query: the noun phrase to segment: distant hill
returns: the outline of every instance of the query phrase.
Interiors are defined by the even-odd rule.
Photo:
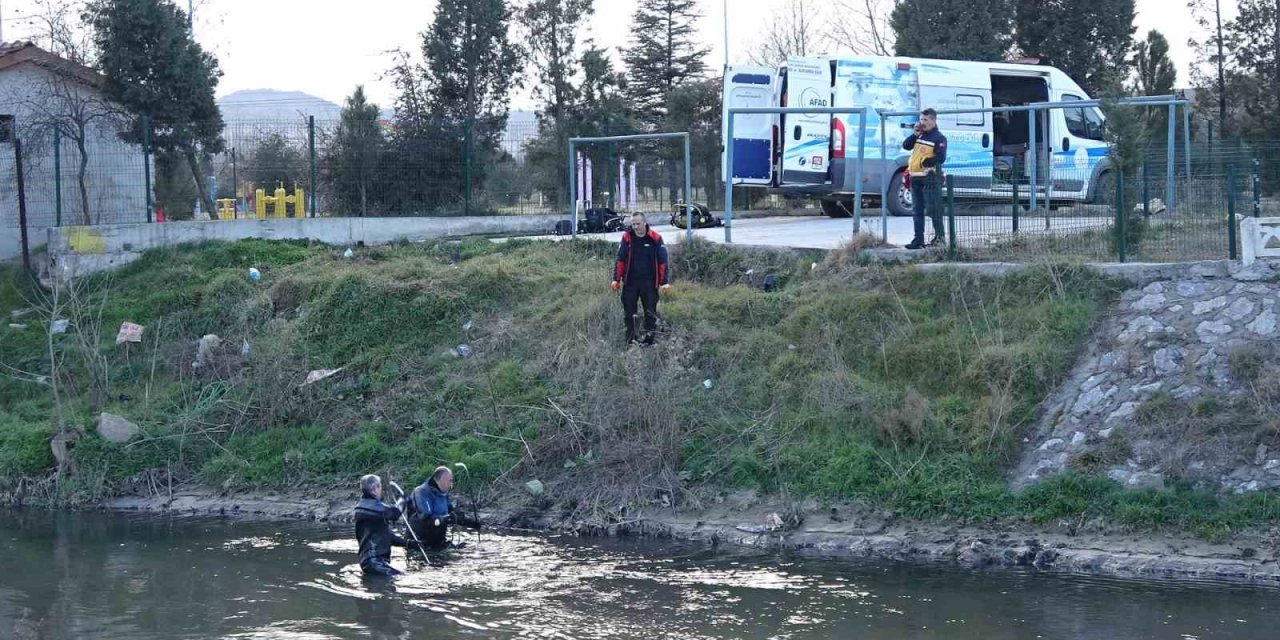
[[[307,116],[315,116],[317,120],[335,120],[339,117],[341,110],[340,105],[306,93],[294,91],[281,91],[268,89],[236,91],[217,100],[225,121],[229,123],[245,121],[292,121]]]

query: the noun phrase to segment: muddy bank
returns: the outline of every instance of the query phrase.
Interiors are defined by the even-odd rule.
[[[481,518],[494,524],[588,536],[645,536],[765,549],[836,559],[876,559],[957,565],[968,568],[1033,567],[1041,571],[1149,579],[1192,580],[1221,580],[1264,586],[1280,586],[1280,549],[1272,532],[1242,532],[1226,543],[1211,543],[1192,538],[1159,534],[1070,533],[1026,525],[1002,526],[969,526],[899,521],[852,507],[801,505],[804,516],[798,526],[783,525],[775,514],[785,512],[779,503],[740,493],[696,513],[666,509],[621,524],[601,525],[564,517],[553,509],[542,510],[493,508],[482,510]],[[170,495],[119,497],[98,505],[107,510],[232,517],[348,521],[355,496],[347,489],[317,489],[287,493],[277,492],[229,493],[210,488],[186,488]]]

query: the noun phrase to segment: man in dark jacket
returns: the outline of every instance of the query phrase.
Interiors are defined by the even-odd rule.
[[[936,111],[930,108],[923,110],[913,133],[903,143],[903,149],[911,151],[907,170],[909,175],[914,213],[914,238],[906,249],[918,249],[942,244],[945,240],[945,230],[943,224],[941,207],[942,169],[947,154],[947,138],[936,128]],[[934,238],[926,245],[924,235],[926,215],[933,220]]]
[[[631,228],[624,232],[617,255],[611,287],[614,292],[621,290],[626,330],[626,341],[629,346],[637,341],[635,322],[638,301],[643,302],[644,318],[644,330],[643,345],[654,344],[657,319],[657,305],[660,291],[664,293],[670,290],[668,279],[668,254],[662,238],[657,232],[650,229],[643,214],[636,213],[631,219]]]
[[[447,466],[439,466],[428,480],[413,490],[407,503],[409,525],[424,547],[431,550],[442,550],[448,547],[447,533],[449,524],[480,529],[480,523],[456,510],[449,493],[453,485],[453,473]]]
[[[359,563],[364,573],[372,575],[391,576],[400,575],[400,571],[390,566],[391,546],[408,546],[407,542],[392,531],[390,524],[400,518],[403,498],[394,506],[387,505],[381,501],[383,490],[380,476],[370,474],[362,477],[359,482],[362,496],[354,509],[356,533],[359,546]]]

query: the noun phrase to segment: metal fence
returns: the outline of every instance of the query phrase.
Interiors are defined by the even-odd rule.
[[[1028,181],[1013,168],[991,188],[997,195],[959,198],[956,194],[965,184],[963,171],[949,171],[942,193],[943,229],[948,257],[959,260],[987,261],[994,260],[1021,261],[1055,259],[1164,262],[1237,257],[1240,245],[1234,234],[1242,216],[1280,216],[1280,201],[1276,197],[1278,184],[1267,173],[1279,168],[1280,142],[1214,149],[1198,148],[1193,151],[1189,170],[1180,158],[1173,175],[1168,175],[1164,148],[1148,149],[1142,162],[1126,172],[1117,169],[1102,177],[1088,200],[1044,197],[1043,186],[1034,208],[1030,203]],[[1058,168],[1051,179],[1056,187],[1091,178],[1082,170]]]

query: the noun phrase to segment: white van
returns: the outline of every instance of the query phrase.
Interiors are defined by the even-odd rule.
[[[724,107],[868,107],[863,188],[865,202],[878,207],[882,179],[888,179],[888,211],[894,215],[911,215],[910,191],[902,187],[908,153],[900,146],[914,126],[917,116],[882,118],[877,113],[972,109],[1091,99],[1074,81],[1057,68],[1036,65],[868,56],[847,58],[816,57],[790,58],[783,67],[731,66],[724,77]],[[1026,201],[1034,152],[1038,199],[1049,195],[1054,203],[1106,198],[1109,165],[1101,112],[1093,106],[1048,110],[1048,132],[1042,115],[1038,117],[1035,141],[1028,141],[1030,112],[954,114],[939,115],[938,126],[949,141],[945,170],[957,198],[1011,200],[1016,182],[1021,200]],[[723,142],[734,146],[733,184],[760,187],[790,197],[819,199],[828,215],[845,218],[852,211],[858,123],[858,115],[750,115],[735,115],[734,140]],[[1052,168],[1046,160],[1046,135],[1053,155]],[[881,161],[881,127],[886,127],[884,157]],[[1046,182],[1052,177],[1052,192],[1046,195]]]

